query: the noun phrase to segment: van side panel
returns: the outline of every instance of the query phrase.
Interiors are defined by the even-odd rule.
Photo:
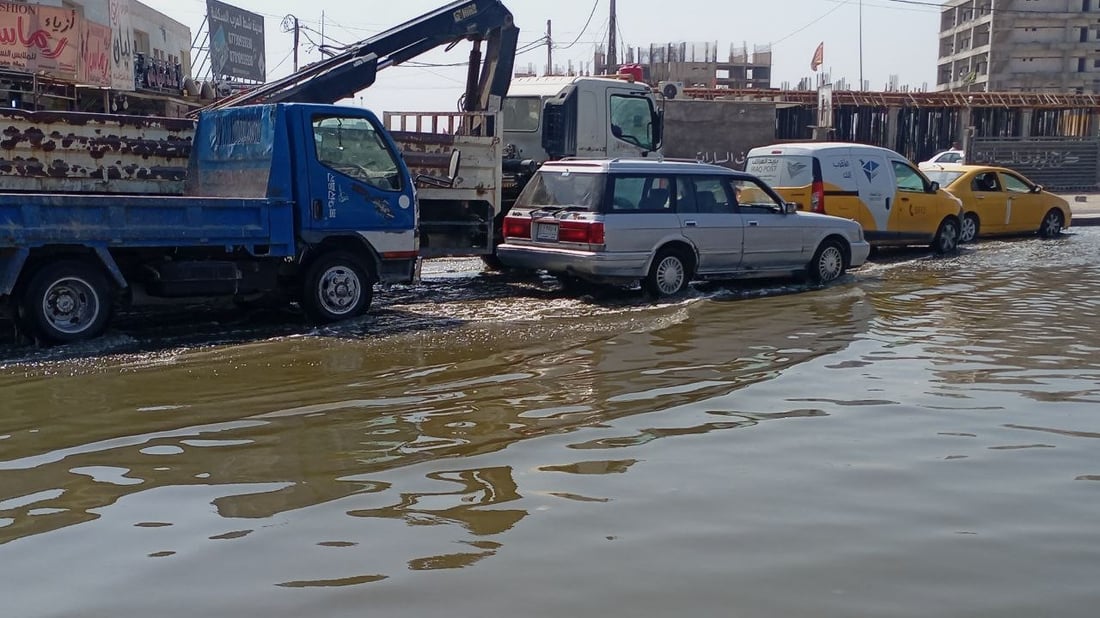
[[[824,185],[824,210],[825,214],[856,220],[866,229],[875,229],[872,215],[861,199],[858,181],[859,169],[850,154],[842,152],[834,152],[820,157],[820,163]]]
[[[855,150],[852,156],[852,162],[855,167],[855,174],[859,188],[861,200],[868,213],[868,221],[859,220],[867,232],[891,230],[889,224],[891,213],[894,208],[895,189],[895,178],[891,167],[884,157],[877,152]]]

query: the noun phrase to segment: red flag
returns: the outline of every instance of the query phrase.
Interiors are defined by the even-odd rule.
[[[816,72],[823,63],[824,45],[822,41],[817,47],[812,58],[810,65],[812,71]]]

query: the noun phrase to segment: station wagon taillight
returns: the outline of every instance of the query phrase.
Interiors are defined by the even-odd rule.
[[[532,223],[530,218],[506,216],[503,223],[503,233],[504,237],[531,239],[531,229]]]
[[[560,242],[568,242],[599,245],[604,244],[605,240],[604,223],[601,221],[562,221],[559,223],[558,238]]]

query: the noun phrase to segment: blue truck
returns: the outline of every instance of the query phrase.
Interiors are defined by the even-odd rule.
[[[203,114],[197,127],[183,196],[42,193],[0,194],[0,294],[19,323],[45,341],[64,342],[96,336],[106,328],[115,302],[123,294],[132,298],[135,290],[153,297],[181,298],[248,295],[277,292],[299,301],[307,316],[322,323],[360,315],[370,306],[373,282],[411,282],[415,276],[418,254],[416,196],[413,180],[392,139],[375,115],[365,109],[313,104],[266,104],[223,109]]]
[[[295,300],[311,320],[324,323],[362,315],[369,307],[375,282],[411,282],[417,277],[419,257],[492,251],[493,222],[500,196],[500,105],[509,85],[518,35],[510,13],[498,0],[466,0],[452,3],[375,36],[294,74],[209,106],[188,129],[153,120],[142,125],[163,131],[158,141],[124,133],[131,120],[95,119],[78,113],[54,112],[10,126],[0,147],[12,158],[0,162],[0,221],[0,311],[41,342],[61,343],[95,337],[105,330],[118,303],[138,304],[147,299],[250,298],[263,295]],[[452,46],[464,40],[473,42],[463,111],[447,115],[446,125],[391,132],[372,111],[333,104],[373,84],[377,71],[442,45]],[[190,148],[185,172],[171,162],[181,138]],[[112,123],[125,137],[105,135],[103,125]],[[460,152],[466,172],[458,175]]]

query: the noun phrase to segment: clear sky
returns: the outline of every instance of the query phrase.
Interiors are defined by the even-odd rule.
[[[732,45],[772,45],[773,87],[812,75],[809,65],[817,44],[824,42],[824,70],[830,70],[834,79],[845,78],[854,86],[860,77],[860,40],[862,39],[862,73],[872,89],[883,89],[891,75],[897,75],[901,84],[934,88],[938,44],[939,0],[617,0],[619,45],[641,46],[674,42],[717,42],[724,57]],[[268,79],[284,76],[291,71],[292,35],[282,30],[283,17],[292,13],[307,30],[298,51],[300,66],[322,58],[314,45],[321,42],[322,25],[327,44],[352,43],[448,3],[442,0],[226,0],[230,4],[265,16]],[[591,61],[597,42],[607,42],[610,0],[504,0],[520,29],[520,47],[535,43],[545,35],[547,19],[552,22],[555,64],[564,67],[570,61],[581,70]],[[375,110],[444,111],[455,109],[465,78],[461,68],[437,67],[392,67],[379,74],[378,82],[355,101]],[[147,5],[191,27],[193,36],[199,32],[205,15],[206,0],[140,0]],[[448,54],[438,51],[417,58],[422,63],[446,64],[464,61],[470,45],[464,43]],[[540,45],[516,58],[516,67],[525,69],[531,63],[540,75],[546,64],[546,45]]]

